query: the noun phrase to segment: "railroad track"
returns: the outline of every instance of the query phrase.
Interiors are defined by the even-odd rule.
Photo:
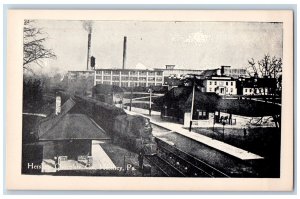
[[[156,137],[156,141],[158,145],[158,155],[156,155],[160,158],[167,164],[173,168],[173,170],[175,169],[181,173],[181,176],[192,177],[231,177],[214,167],[197,158],[192,156],[193,155],[188,154],[181,150],[175,147],[170,145],[164,141]],[[163,170],[166,168],[161,168],[163,166],[159,166],[161,169],[159,170]],[[172,173],[171,175],[167,175],[170,176],[174,176]],[[169,171],[172,168],[168,168]]]
[[[175,167],[173,166],[169,163],[160,157],[156,155],[152,155],[154,156],[146,156],[146,160],[147,159],[166,176],[169,177],[185,177],[185,174],[183,173]]]

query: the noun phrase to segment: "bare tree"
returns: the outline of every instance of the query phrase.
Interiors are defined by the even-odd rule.
[[[36,64],[40,66],[42,66],[42,61],[43,59],[52,58],[56,58],[56,56],[52,50],[53,49],[49,49],[45,48],[44,43],[48,38],[47,34],[43,32],[41,28],[35,27],[34,21],[32,20],[24,20],[24,24],[23,43],[23,70],[27,70],[32,71],[32,69],[30,68],[32,64]]]
[[[256,73],[258,77],[274,78],[278,79],[282,71],[282,59],[280,58],[275,57],[275,56],[271,58],[272,57],[268,54],[267,54],[260,60],[256,63],[254,59],[248,60],[248,63],[249,65],[247,69],[248,74],[253,77]]]

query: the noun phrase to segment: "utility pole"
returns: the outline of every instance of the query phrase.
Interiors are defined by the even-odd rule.
[[[131,112],[132,104],[132,98],[133,90],[131,86],[131,88],[130,101],[130,110]]]
[[[191,111],[190,118],[190,124],[189,131],[191,132],[192,127],[193,113],[194,105],[194,101],[195,87],[195,75],[193,80],[192,84],[193,82],[192,97]]]
[[[152,99],[152,90],[150,87],[149,91],[150,93],[149,106],[149,114],[151,117],[151,105],[152,101],[151,103]]]

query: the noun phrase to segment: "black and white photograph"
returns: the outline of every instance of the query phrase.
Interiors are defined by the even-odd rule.
[[[21,176],[28,176],[78,176],[82,178],[123,177],[127,178],[190,179],[226,178],[245,179],[279,179],[283,177],[282,162],[282,140],[285,133],[282,129],[282,110],[284,87],[283,82],[284,70],[290,69],[285,63],[284,23],[279,20],[244,21],[236,20],[145,20],[137,18],[136,20],[60,19],[37,19],[33,17],[23,19],[22,55],[23,59],[22,115]]]

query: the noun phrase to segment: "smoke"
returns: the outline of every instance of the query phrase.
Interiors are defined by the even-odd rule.
[[[88,33],[92,33],[93,21],[83,21],[82,23],[83,27]]]

